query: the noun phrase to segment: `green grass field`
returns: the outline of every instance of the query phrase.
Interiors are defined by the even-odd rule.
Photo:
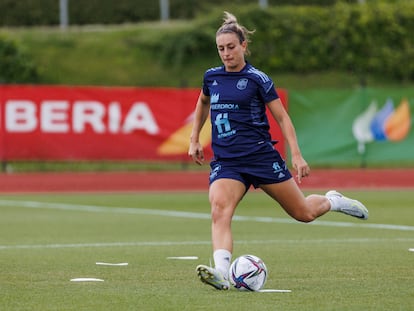
[[[201,283],[194,274],[197,264],[209,264],[211,254],[209,208],[206,193],[96,194],[69,195],[54,194],[0,196],[0,310],[256,310],[414,310],[414,253],[407,250],[414,247],[414,195],[412,191],[378,191],[344,192],[362,200],[370,208],[370,220],[365,222],[340,214],[330,213],[312,224],[300,224],[292,220],[264,194],[253,191],[248,194],[240,206],[233,224],[235,243],[234,257],[248,252],[262,258],[270,271],[266,289],[291,289],[292,293],[250,293],[233,290],[227,292],[217,291]],[[71,282],[71,278],[89,277],[102,278],[105,282]],[[128,262],[128,266],[97,266],[98,261],[109,262]],[[198,256],[199,260],[169,260],[169,256]]]

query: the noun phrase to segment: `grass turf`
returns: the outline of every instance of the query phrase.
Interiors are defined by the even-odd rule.
[[[370,220],[364,222],[341,214],[329,213],[313,224],[300,224],[293,221],[264,194],[251,191],[238,208],[233,226],[235,242],[234,256],[251,253],[263,258],[270,272],[265,289],[291,289],[293,293],[249,293],[236,291],[222,292],[204,285],[197,279],[194,271],[197,264],[209,264],[211,254],[209,208],[206,193],[189,193],[45,195],[0,196],[0,310],[212,310],[216,309],[239,310],[414,310],[413,268],[414,254],[407,249],[414,247],[414,224],[413,195],[411,191],[366,191],[346,193],[362,200],[370,208]],[[104,278],[104,282],[75,283],[69,280],[78,277]],[[119,267],[97,266],[96,261],[115,262],[128,262],[129,266]],[[198,260],[166,260],[170,256],[199,256]]]

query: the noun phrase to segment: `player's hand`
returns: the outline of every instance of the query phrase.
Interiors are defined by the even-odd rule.
[[[200,143],[198,142],[196,143],[190,143],[189,151],[188,154],[193,160],[196,164],[201,165],[204,163],[204,154],[203,149]]]
[[[309,176],[310,172],[310,168],[306,161],[304,160],[302,156],[295,156],[297,157],[292,157],[292,164],[297,173],[296,177],[298,181],[298,183],[301,183],[303,177],[305,177]]]

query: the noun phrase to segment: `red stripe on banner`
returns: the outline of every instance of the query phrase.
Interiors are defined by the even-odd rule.
[[[43,86],[19,85],[2,85],[0,89],[0,102],[1,106],[0,117],[1,126],[0,141],[0,156],[3,161],[14,160],[188,160],[187,152],[193,113],[200,89],[99,87]],[[281,141],[277,146],[281,154],[286,153],[280,130],[276,124],[272,124],[272,137]],[[208,125],[203,143],[207,159],[212,155],[208,134]],[[287,93],[283,90],[278,90],[283,102],[287,105]]]

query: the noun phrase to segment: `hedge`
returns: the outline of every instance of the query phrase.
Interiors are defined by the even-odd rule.
[[[96,24],[112,24],[138,22],[153,20],[158,20],[160,16],[159,0],[86,0],[68,0],[69,23],[73,25]],[[46,25],[59,25],[59,0],[0,0],[0,26],[23,26]],[[229,1],[221,0],[211,0],[207,1],[191,0],[170,0],[170,17],[173,19],[183,19],[192,18],[205,12],[210,10],[215,7],[228,5]],[[320,5],[332,5],[339,0],[268,0],[269,6],[274,7],[288,4],[291,5],[301,5],[305,4]],[[235,6],[254,4],[258,4],[258,0],[233,0],[230,5]],[[357,0],[348,0],[348,2],[357,2]]]
[[[327,70],[351,71],[362,76],[367,73],[379,76],[383,75],[401,81],[414,81],[414,1],[375,1],[360,5],[350,4],[342,2],[328,6],[272,6],[266,10],[259,9],[256,0],[253,6],[237,6],[232,12],[236,14],[240,22],[248,28],[256,30],[250,46],[253,63],[265,71],[302,73]],[[165,64],[176,67],[186,66],[188,58],[201,57],[217,57],[215,46],[215,31],[221,23],[223,8],[218,6],[198,18],[180,30],[172,31],[152,42],[150,46],[142,46],[143,49],[153,49],[157,54],[157,59],[162,59]],[[0,40],[0,82],[35,82],[39,80],[38,72],[27,54],[22,53],[21,49],[11,42]],[[57,14],[58,0],[29,1],[25,11],[38,17],[32,21],[39,21],[42,11],[53,11]],[[146,13],[157,11],[158,1],[150,1],[152,6],[146,5],[144,9],[130,10],[126,0],[115,1],[120,13],[133,15],[137,12]],[[86,23],[86,11],[92,10],[98,1],[104,7],[109,8],[109,0],[87,1],[77,6],[72,5],[78,0],[69,0],[73,9],[85,8],[85,20],[81,21]],[[11,8],[20,8],[21,13],[26,0],[15,1],[4,0],[0,1],[0,14],[5,14],[1,6],[8,2]],[[116,16],[114,10],[102,10],[96,16]],[[171,1],[177,7],[182,3],[182,13],[190,1],[179,0]],[[33,2],[49,5],[48,10],[35,10]],[[136,7],[142,6],[143,1],[136,0]],[[211,0],[208,4],[213,5],[218,0]],[[205,5],[204,1],[193,1]]]
[[[349,71],[362,74],[386,75],[391,78],[401,80],[414,80],[414,2],[406,1],[398,4],[378,3],[355,5],[340,3],[330,7],[304,6],[297,7],[287,6],[262,10],[256,7],[242,7],[235,11],[239,21],[250,29],[256,29],[250,47],[254,64],[266,71],[274,72],[279,71],[303,73],[328,69],[332,70]],[[215,46],[215,31],[221,23],[222,12],[215,12],[208,16],[201,22],[188,29],[164,38],[157,49],[162,51],[163,59],[170,65],[180,66],[185,64],[186,58],[201,55],[209,57],[216,53]]]
[[[17,44],[10,40],[2,37],[0,37],[0,83],[30,83],[39,81],[39,76],[38,71],[35,65],[29,55],[22,50]]]

